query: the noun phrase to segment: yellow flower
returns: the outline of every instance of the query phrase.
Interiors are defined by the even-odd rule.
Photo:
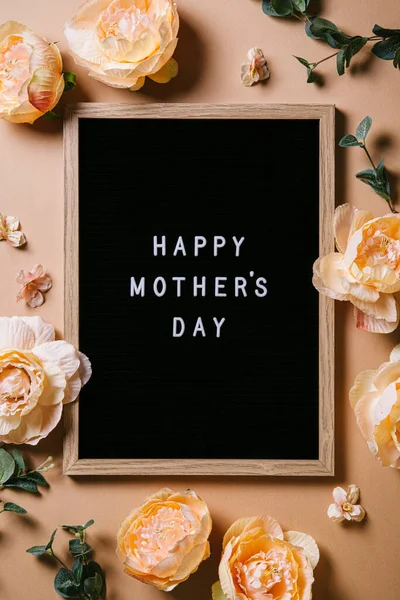
[[[319,292],[335,299],[349,301],[354,305],[357,328],[365,331],[379,333],[389,333],[395,330],[399,323],[399,308],[393,294],[400,290],[400,214],[389,214],[383,217],[375,218],[369,212],[353,208],[348,203],[336,208],[334,222],[336,244],[339,251],[318,259],[314,265],[313,284]]]
[[[166,487],[149,497],[143,505],[132,512],[122,523],[118,535],[117,554],[125,566],[125,572],[141,582],[153,585],[160,590],[170,591],[196,571],[202,561],[208,558],[210,554],[209,537],[212,525],[210,514],[206,503],[191,490],[180,493],[175,493]]]
[[[16,123],[32,123],[46,112],[50,111],[57,105],[64,90],[64,80],[62,72],[63,67],[60,53],[56,45],[48,42],[21,24],[13,21],[9,21],[0,26],[0,118]]]
[[[213,600],[298,600],[310,600],[312,596],[313,571],[319,560],[319,549],[312,537],[304,533],[289,531],[284,533],[277,521],[267,515],[257,517],[240,519],[233,524],[224,536],[222,557],[219,568],[219,581],[213,587]]]
[[[177,63],[172,57],[178,42],[177,35],[179,27],[179,19],[175,0],[86,0],[81,6],[75,16],[65,27],[65,34],[69,44],[71,53],[76,63],[86,68],[92,77],[110,86],[118,88],[128,88],[132,91],[138,90],[144,85],[146,76],[159,83],[166,83],[176,76],[178,71]]]
[[[350,391],[350,403],[354,410],[358,425],[367,443],[370,450],[382,465],[396,468],[400,468],[400,344],[394,348],[390,356],[390,362],[385,363],[377,370],[369,370],[361,372],[356,378],[353,386]]]
[[[82,387],[89,379],[91,375],[90,361],[70,344],[64,341],[55,341],[55,328],[38,317],[2,317],[0,321],[0,443],[26,444],[35,445],[52,431],[60,421],[64,404],[75,401]]]

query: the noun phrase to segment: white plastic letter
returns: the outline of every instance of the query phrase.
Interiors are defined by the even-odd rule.
[[[186,280],[186,277],[172,277],[172,280],[177,282],[177,297],[181,297],[181,282]]]
[[[198,284],[198,277],[194,275],[193,282],[193,294],[196,298],[198,294],[198,289],[202,290],[201,291],[201,296],[205,298],[206,292],[206,277],[204,276],[201,278],[201,282],[202,283]]]
[[[218,249],[223,247],[226,245],[226,241],[224,237],[222,236],[214,236],[214,256],[217,256],[218,254]]]
[[[214,317],[213,320],[215,324],[216,328],[216,337],[219,338],[220,338],[220,336],[221,328],[224,323],[226,319],[224,318],[221,319],[221,321],[218,321],[218,319]]]
[[[142,297],[145,296],[145,279],[143,276],[140,280],[139,284],[137,285],[134,277],[131,277],[130,295],[133,297],[140,294]]]
[[[196,322],[195,329],[194,327],[193,337],[196,337],[198,332],[201,332],[202,336],[206,338],[206,334],[201,317],[199,317]]]
[[[164,278],[162,277],[157,277],[154,281],[153,285],[153,289],[154,293],[157,297],[160,297],[164,295],[166,291],[166,282]],[[161,291],[157,288],[159,288],[159,284],[161,281],[162,285]]]
[[[240,247],[244,241],[245,239],[245,237],[241,237],[239,241],[237,240],[236,236],[232,236],[234,237],[232,238],[236,248],[235,256],[238,257],[239,257],[240,253]]]
[[[246,287],[247,285],[247,281],[245,278],[241,277],[236,277],[235,280],[235,297],[239,297],[239,291],[242,291],[243,297],[247,297]]]
[[[206,246],[207,242],[206,238],[203,236],[195,236],[194,241],[194,256],[196,256],[196,258],[199,254],[199,252],[198,252],[200,248],[204,248]]]
[[[158,252],[158,248],[161,248],[161,252],[162,256],[166,256],[166,236],[162,236],[161,241],[162,239],[161,243],[158,243],[158,236],[154,236],[153,239],[153,252],[154,256],[157,256]]]
[[[183,319],[179,317],[174,317],[173,320],[173,337],[182,337],[185,331],[185,323]],[[180,325],[180,329],[178,332],[177,325]]]
[[[224,290],[225,290],[225,283],[221,283],[227,281],[227,277],[216,277],[215,280],[215,297],[226,297],[227,295]]]
[[[179,237],[176,244],[175,249],[173,253],[173,256],[177,256],[178,252],[182,252],[182,256],[186,256],[186,252],[182,236],[179,236]]]
[[[255,292],[256,295],[261,298],[266,296],[268,292],[267,287],[266,288],[267,281],[265,278],[261,277],[256,280],[256,284],[257,288],[261,288],[262,291],[259,291],[259,289],[256,289]]]

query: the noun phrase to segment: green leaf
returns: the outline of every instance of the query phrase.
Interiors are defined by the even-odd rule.
[[[44,113],[42,117],[43,119],[48,120],[59,120],[61,119],[61,115],[58,114],[53,111],[49,111],[45,113]]]
[[[355,134],[357,139],[360,140],[365,140],[371,128],[372,124],[372,119],[368,114],[362,121],[358,126]]]
[[[94,524],[96,522],[92,519],[91,519],[84,525],[83,525],[82,529],[85,530]]]
[[[8,481],[12,476],[14,472],[15,468],[15,462],[13,457],[7,452],[2,448],[0,448],[0,485],[1,485]]]
[[[20,514],[27,514],[27,512],[24,508],[14,503],[8,502],[4,504],[3,510]]]
[[[83,570],[83,566],[82,562],[80,558],[78,558],[74,563],[72,568],[72,572],[75,578],[78,582],[81,582]]]
[[[295,9],[304,14],[305,13],[310,1],[311,0],[292,0],[292,4],[294,5]]]
[[[350,134],[347,134],[349,135],[345,135],[341,140],[340,139],[339,146],[344,147],[361,146],[360,142],[358,141],[356,137]]]
[[[76,74],[72,72],[64,72],[63,75],[65,84],[64,91],[64,92],[68,92],[76,87]]]
[[[382,41],[378,42],[373,46],[372,51],[378,58],[385,60],[394,60],[397,53],[400,48],[400,34],[388,38]]]
[[[26,550],[26,552],[32,554],[36,556],[41,556],[47,553],[47,546],[42,546],[34,546]]]
[[[344,75],[345,71],[345,54],[344,50],[340,50],[336,58],[337,71],[339,75],[340,76]]]
[[[75,556],[85,555],[90,553],[91,551],[92,553],[92,548],[88,546],[87,542],[83,542],[83,546],[78,539],[74,539],[69,541],[69,551]]]
[[[46,547],[47,550],[52,549],[52,546],[57,532],[57,528],[56,530],[54,530]]]
[[[101,576],[96,572],[94,576],[89,578],[84,581],[84,591],[92,597],[90,598],[96,599],[100,597],[103,587],[103,580]]]
[[[271,0],[263,0],[262,5],[263,12],[269,16],[278,17],[283,16],[279,14],[273,9],[271,2]]]
[[[368,38],[364,37],[355,37],[347,47],[345,51],[346,66],[347,68],[350,66],[351,60],[366,44],[368,42]]]
[[[33,481],[38,485],[48,487],[49,485],[45,478],[44,477],[40,472],[34,471],[24,476],[27,480]]]
[[[396,69],[399,68],[400,68],[400,48],[399,48],[395,55],[393,62],[393,64]]]
[[[293,8],[292,1],[290,0],[271,0],[271,5],[272,7],[279,16],[287,16],[292,14],[293,12]]]
[[[64,568],[61,568],[57,574],[54,581],[54,587],[57,593],[64,598],[72,598],[74,599],[80,597],[80,593],[79,586],[75,581],[73,576],[71,572]]]
[[[356,174],[356,178],[363,180],[366,183],[373,181],[375,182],[377,177],[376,172],[372,169],[366,169],[362,171],[361,171]]]
[[[224,594],[219,580],[213,584],[212,589],[212,600],[227,600],[226,596]]]
[[[20,475],[25,469],[25,462],[22,453],[17,449],[13,449],[11,453],[14,459],[17,469],[17,475]]]
[[[318,78],[316,74],[312,71],[314,70],[309,68],[307,70],[307,75],[308,75],[307,79],[307,83],[314,83],[316,82]]]
[[[293,57],[295,58],[303,65],[307,67],[309,67],[309,63],[306,59],[296,56]]]
[[[309,22],[306,26],[306,34],[310,37],[314,39],[321,39],[332,45],[332,41],[330,38],[331,34],[335,32],[339,32],[339,30],[335,24],[328,20],[322,18],[316,17],[312,17]]]
[[[3,486],[9,488],[19,488],[31,493],[37,493],[38,491],[37,486],[35,482],[25,478],[10,478]]]
[[[400,30],[398,29],[391,29],[383,28],[378,25],[375,25],[373,29],[373,33],[378,36],[383,37],[388,37],[396,35],[400,35]]]

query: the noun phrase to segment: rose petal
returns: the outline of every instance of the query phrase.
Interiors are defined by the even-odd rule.
[[[348,486],[347,497],[347,501],[351,504],[357,504],[359,500],[360,492],[360,491],[359,487],[353,484],[352,484]]]
[[[20,424],[21,420],[21,416],[17,414],[18,415],[6,416],[0,416],[0,436],[5,436],[10,433],[10,431],[17,428]]]
[[[25,349],[29,349],[33,348],[35,340],[33,332],[23,319],[16,317],[9,318],[7,317],[0,317],[0,350],[13,348],[22,350]]]
[[[32,292],[29,298],[26,299],[26,304],[32,308],[36,308],[42,306],[44,302],[44,297],[42,293],[38,290],[35,290],[37,291]]]
[[[35,282],[38,289],[45,292],[51,289],[52,285],[52,281],[50,277],[46,275],[42,275],[44,276],[39,277],[36,282]]]
[[[376,391],[376,388],[374,384],[374,380],[377,373],[377,370],[366,370],[357,375],[354,382],[353,387],[350,389],[349,396],[351,406],[354,408],[363,395],[367,393],[372,391]]]
[[[61,94],[64,88],[64,83],[63,76],[53,70],[46,67],[38,68],[34,73],[28,87],[29,100],[32,106],[43,113],[45,113],[53,109],[57,103],[57,96],[61,95],[60,92],[61,81],[62,85]]]
[[[392,332],[397,329],[399,321],[398,316],[395,322],[385,320],[384,318],[378,318],[371,315],[367,314],[355,307],[354,310],[354,316],[356,321],[356,325],[357,329],[367,332],[374,333],[387,334]]]
[[[35,338],[34,345],[38,346],[47,342],[51,342],[55,340],[55,330],[53,326],[49,323],[45,322],[41,317],[36,316],[34,317],[20,317],[29,327],[32,331]]]
[[[138,91],[144,86],[145,82],[145,77],[139,77],[134,85],[132,85],[129,89],[131,92]]]
[[[334,503],[329,506],[328,511],[328,517],[335,522],[342,522],[344,519],[343,512],[340,506]]]
[[[301,532],[293,531],[286,531],[284,534],[284,539],[294,545],[299,547],[303,549],[305,555],[309,561],[313,570],[318,564],[320,558],[320,554],[319,549],[314,539],[309,535]]]
[[[63,402],[64,395],[64,391],[66,387],[66,377],[63,371],[53,363],[46,361],[44,361],[43,366],[45,377],[43,392],[39,398],[39,404],[42,406],[48,406],[57,404]]]
[[[341,487],[336,487],[333,491],[333,497],[336,503],[340,505],[342,505],[347,502],[347,492]]]
[[[172,57],[160,70],[153,74],[148,75],[150,79],[157,83],[163,84],[164,83],[168,83],[170,80],[178,75],[179,67],[177,61]]]
[[[382,392],[391,384],[397,381],[400,377],[400,362],[390,362],[382,365],[377,372],[374,381],[374,385],[377,390]]]
[[[278,522],[268,515],[263,515],[255,517],[239,519],[232,524],[224,535],[223,542],[223,550],[232,538],[240,536],[244,532],[256,528],[261,528],[267,534],[278,539],[283,539],[283,532]]]
[[[24,444],[22,443],[32,444],[31,440],[40,435],[42,424],[42,412],[40,407],[36,406],[31,412],[24,416],[20,423],[19,427],[12,431],[9,435],[10,442],[16,444]]]
[[[68,379],[77,372],[80,366],[80,361],[77,352],[73,346],[65,341],[60,340],[60,341],[49,342],[35,347],[32,352],[42,361],[48,361],[53,363],[60,367]]]
[[[7,242],[13,247],[20,247],[24,245],[27,241],[25,236],[23,232],[19,231],[15,231],[13,232],[9,232],[7,235]]]
[[[5,219],[5,225],[9,232],[14,232],[18,230],[20,226],[20,222],[18,218],[13,216],[7,216]]]
[[[336,253],[332,253],[324,257],[323,257],[314,263],[313,271],[317,281],[313,281],[314,286],[323,294],[322,289],[325,289],[329,291],[329,296],[339,300],[348,300],[348,295],[343,285],[343,276],[342,263],[343,255]],[[318,274],[321,280],[323,288],[320,289],[316,284],[318,284]]]
[[[354,408],[357,423],[365,439],[370,442],[373,442],[374,426],[375,426],[374,417],[374,411],[379,399],[379,392],[371,392],[363,395]]]
[[[343,255],[346,249],[350,231],[351,224],[353,220],[355,213],[356,209],[349,204],[344,204],[336,208],[334,215],[334,232],[337,248]]]

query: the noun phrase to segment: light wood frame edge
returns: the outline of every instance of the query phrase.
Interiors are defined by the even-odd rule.
[[[65,339],[78,347],[79,343],[79,227],[78,194],[79,179],[78,128],[80,118],[234,118],[318,119],[320,123],[320,254],[325,255],[332,251],[334,246],[332,219],[335,203],[334,193],[335,185],[335,107],[331,105],[197,104],[125,104],[79,103],[73,106],[67,106],[64,122],[65,219],[65,292],[64,319]],[[320,345],[319,368],[319,388],[320,400],[319,423],[319,460],[192,459],[79,459],[78,447],[79,421],[78,402],[66,405],[64,411],[64,474],[71,475],[224,476],[334,476],[334,300],[320,295],[319,306]]]

